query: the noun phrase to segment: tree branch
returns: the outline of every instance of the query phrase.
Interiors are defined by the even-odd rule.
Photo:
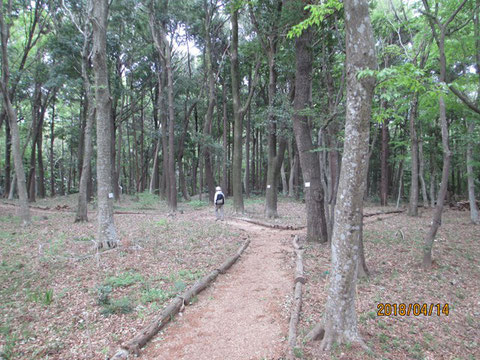
[[[480,114],[480,108],[475,105],[466,95],[459,90],[454,87],[453,85],[449,85],[449,89],[468,107],[473,111],[477,113],[478,114]]]
[[[254,77],[253,83],[251,87],[248,95],[247,100],[243,107],[240,109],[240,113],[243,114],[246,112],[250,105],[251,101],[253,97],[254,91],[257,85],[259,76],[259,70],[261,62],[259,58],[256,63]]]

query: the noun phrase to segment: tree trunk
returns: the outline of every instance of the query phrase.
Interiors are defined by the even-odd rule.
[[[111,102],[108,81],[108,72],[106,54],[106,38],[108,7],[108,0],[92,1],[93,8],[91,21],[93,32],[93,47],[92,52],[94,75],[95,73],[95,89],[97,132],[97,176],[98,198],[98,225],[97,246],[100,248],[109,248],[116,247],[118,243],[118,239],[114,223],[113,210],[113,197],[111,177],[112,172],[111,155]]]
[[[479,211],[476,202],[475,192],[474,173],[472,164],[473,160],[473,150],[472,139],[474,135],[475,125],[474,121],[470,121],[467,125],[468,135],[466,155],[467,181],[468,179],[468,193],[470,208],[470,215],[472,223],[476,224],[480,224]]]
[[[223,163],[222,165],[223,167],[222,171],[223,175],[222,182],[222,187],[223,191],[228,193],[228,172],[227,168],[228,158],[228,140],[227,136],[229,125],[228,127],[227,110],[227,88],[225,83],[225,79],[223,79],[222,90],[223,112]]]
[[[400,160],[399,168],[398,185],[398,192],[396,205],[396,209],[399,209],[400,203],[401,198],[403,190],[403,183],[404,165],[404,159]]]
[[[156,143],[153,158],[153,166],[151,179],[150,183],[149,188],[150,193],[154,194],[158,194],[159,189],[160,179],[159,165],[160,161],[159,157],[161,142],[161,134],[158,117],[159,113],[158,88],[159,85],[158,82],[153,91],[154,94],[151,96],[152,100],[153,108],[153,116],[155,129]]]
[[[425,164],[423,152],[423,142],[421,139],[419,142],[419,176],[422,188],[423,207],[427,209],[429,205],[427,193],[425,180],[424,176],[425,172]]]
[[[88,21],[86,21],[84,27],[84,34],[82,53],[82,62],[81,67],[83,86],[85,95],[84,104],[84,111],[86,118],[83,139],[83,146],[82,169],[80,177],[77,210],[75,218],[75,222],[84,222],[88,221],[87,210],[88,194],[88,183],[91,176],[91,161],[93,149],[92,138],[92,131],[95,118],[95,103],[88,73],[89,65],[89,33],[88,35],[89,28]]]
[[[33,133],[32,140],[32,146],[30,156],[29,175],[28,173],[27,185],[29,196],[29,202],[35,202],[36,200],[37,185],[36,180],[37,176],[36,161],[36,155],[37,143],[39,139],[40,128],[42,127],[41,118],[41,110],[42,98],[41,83],[36,82],[33,96],[32,111],[32,129]]]
[[[268,123],[267,127],[268,131],[268,152],[267,175],[265,214],[267,218],[277,218],[278,216],[277,206],[278,188],[278,181],[280,173],[280,169],[283,162],[284,153],[286,145],[286,140],[282,137],[280,140],[278,150],[277,147],[277,128],[274,111],[275,102],[275,98],[277,91],[277,77],[275,55],[276,57],[276,39],[269,41],[270,43],[269,51],[267,53],[269,68],[268,102],[269,111],[268,114]]]
[[[316,153],[312,151],[314,147],[312,140],[312,131],[307,116],[302,115],[302,111],[309,108],[310,99],[313,57],[310,48],[312,41],[312,34],[310,30],[305,30],[300,37],[297,38],[295,44],[296,58],[295,92],[294,105],[293,126],[302,170],[305,189],[306,212],[307,218],[307,241],[326,242],[328,238],[324,202],[324,193],[321,182],[321,176],[319,159]]]
[[[41,198],[45,198],[45,174],[43,160],[43,150],[42,152],[43,144],[43,132],[44,112],[40,115],[42,116],[41,120],[41,124],[39,127],[39,133],[37,141],[37,151],[38,173],[37,186],[38,196]]]
[[[325,312],[325,334],[320,348],[330,350],[334,343],[338,344],[349,343],[363,343],[358,332],[355,304],[356,285],[360,250],[359,237],[361,229],[364,190],[366,183],[366,163],[368,151],[371,110],[374,85],[374,80],[370,77],[358,79],[358,71],[374,68],[376,64],[375,57],[373,33],[368,12],[368,4],[366,0],[345,0],[344,5],[345,9],[347,96],[344,150],[338,190],[335,221],[332,239],[332,267],[330,284]]]
[[[212,162],[211,142],[213,142],[212,135],[212,125],[214,109],[216,104],[215,81],[213,70],[213,62],[212,45],[210,32],[211,22],[211,11],[207,5],[207,1],[204,1],[205,21],[205,33],[206,37],[205,42],[205,65],[207,73],[208,95],[208,101],[203,130],[203,134],[206,140],[203,145],[203,153],[205,168],[205,173],[209,196],[209,200],[213,205],[215,190],[214,178]]]
[[[388,186],[389,182],[388,175],[388,168],[389,146],[389,135],[388,126],[389,120],[385,118],[382,127],[382,136],[381,159],[381,171],[380,200],[382,206],[388,206]]]
[[[1,113],[6,117],[5,126],[5,180],[4,193],[4,197],[8,197],[10,191],[11,183],[11,151],[12,153],[11,146],[11,133],[10,128],[9,119],[5,111]]]
[[[416,131],[415,127],[415,123],[417,115],[418,103],[418,95],[419,94],[415,93],[412,101],[410,110],[409,119],[410,128],[411,150],[411,177],[410,198],[408,210],[408,215],[414,217],[418,216],[419,177],[418,164],[419,166],[419,157],[418,140]],[[397,206],[398,208],[398,201]]]
[[[232,35],[232,39],[230,47],[231,63],[232,92],[233,102],[234,122],[233,167],[233,187],[234,207],[235,213],[244,213],[244,206],[242,188],[242,145],[243,123],[243,114],[241,114],[240,101],[240,80],[238,54],[238,10],[235,10],[231,15]]]
[[[55,174],[54,153],[54,145],[55,135],[54,131],[55,119],[55,96],[52,103],[51,125],[50,128],[50,184],[50,196],[53,197],[55,196]]]
[[[18,212],[23,224],[27,225],[31,223],[31,219],[28,201],[25,174],[20,146],[20,137],[17,119],[17,115],[13,107],[9,91],[9,75],[8,52],[8,43],[9,33],[7,25],[4,20],[4,6],[2,2],[0,6],[0,21],[1,43],[2,65],[2,69],[1,90],[3,97],[5,108],[9,122],[10,127],[15,170],[16,175],[20,206]]]
[[[475,194],[474,173],[472,164],[473,160],[473,148],[472,140],[475,128],[475,123],[471,120],[467,126],[468,137],[467,150],[467,170],[468,192],[470,207],[470,214],[472,223],[476,224],[480,224],[479,212],[477,207]],[[478,77],[477,104],[480,108],[480,0],[476,0],[476,10],[474,16],[474,27],[476,55],[476,69]]]
[[[245,195],[248,199],[250,196],[250,152],[251,124],[251,108],[248,109],[247,121],[246,132],[245,151],[246,155],[245,162],[244,187],[245,191]],[[250,89],[252,79],[251,78],[251,72],[249,75],[249,87]]]
[[[165,56],[166,60],[167,82],[168,102],[169,124],[168,128],[169,136],[168,146],[169,146],[168,160],[169,198],[169,208],[171,212],[175,212],[177,209],[177,192],[175,166],[175,137],[174,133],[175,125],[174,99],[173,88],[173,67],[171,61],[172,61],[170,47],[164,35],[163,38],[165,45]]]
[[[294,182],[296,167],[296,163],[298,160],[297,152],[295,151],[294,153],[294,141],[293,139],[288,142],[288,150],[290,161],[290,171],[288,183],[288,197],[293,197],[294,195]]]
[[[121,178],[122,158],[122,152],[123,132],[122,130],[123,112],[125,96],[122,92],[121,108],[117,122],[117,133],[118,131],[117,139],[113,139],[117,141],[116,160],[113,188],[114,186],[114,195],[116,200],[119,201],[122,194],[122,190],[120,176]]]
[[[449,146],[449,142],[448,125],[446,113],[446,107],[443,94],[439,94],[439,113],[442,137],[443,157],[443,166],[441,183],[436,206],[434,211],[430,230],[425,238],[423,250],[423,267],[430,270],[432,263],[432,250],[435,237],[438,230],[441,224],[444,202],[447,191],[451,157],[451,152]],[[440,71],[439,82],[446,83],[446,77],[447,67],[445,51],[445,38],[449,23],[453,21],[455,17],[468,0],[463,1],[443,24],[431,14],[429,5],[427,0],[422,0],[426,10],[429,16],[427,16],[433,37],[437,43],[439,54]],[[440,33],[439,35],[435,26],[439,27]]]
[[[435,180],[436,174],[436,167],[435,158],[432,150],[430,153],[430,207],[433,208],[435,207],[436,200],[435,193],[435,188],[436,178]]]
[[[288,194],[288,186],[286,174],[285,169],[285,165],[284,167],[285,162],[282,162],[281,169],[280,169],[282,184],[282,192],[283,196],[287,196]]]

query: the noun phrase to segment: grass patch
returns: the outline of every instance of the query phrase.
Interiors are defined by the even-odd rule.
[[[297,347],[294,347],[293,352],[293,353],[296,358],[301,358],[299,359],[303,358],[304,354],[302,349]]]
[[[53,301],[53,298],[54,294],[53,289],[47,289],[43,291],[41,290],[35,290],[32,292],[27,293],[27,298],[28,300],[33,302],[42,304],[46,306],[50,305]]]
[[[128,271],[121,274],[117,276],[113,276],[109,277],[105,280],[105,285],[109,285],[114,288],[119,287],[127,287],[137,282],[141,282],[145,280],[144,279],[142,275],[138,273],[132,271]]]
[[[139,209],[150,210],[156,209],[160,201],[160,200],[159,196],[151,193],[147,191],[144,191],[146,192],[136,194],[138,195],[138,207]]]
[[[122,298],[109,301],[108,303],[102,305],[104,309],[100,310],[103,315],[108,316],[114,314],[127,314],[132,312],[134,308],[133,304],[131,299],[127,297],[122,297]]]
[[[72,240],[76,242],[89,242],[93,240],[94,240],[94,236],[92,235],[88,236],[82,236],[74,237]]]
[[[408,350],[413,359],[422,360],[426,357],[424,356],[423,350],[420,344],[416,343],[415,343],[413,347],[412,347]]]
[[[197,199],[195,200],[191,200],[188,204],[195,210],[203,209],[204,208],[209,206],[209,202],[207,201],[205,201]]]
[[[171,291],[167,291],[163,289],[151,288],[152,289],[147,289],[142,292],[141,297],[140,299],[143,304],[149,303],[156,302],[162,303],[171,298],[175,296],[175,293]]]

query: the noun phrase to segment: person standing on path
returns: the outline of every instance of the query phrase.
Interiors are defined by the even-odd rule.
[[[214,196],[215,211],[216,217],[216,221],[219,220],[223,221],[224,219],[224,213],[223,206],[225,201],[225,197],[222,191],[221,187],[217,186],[216,188],[216,192]]]

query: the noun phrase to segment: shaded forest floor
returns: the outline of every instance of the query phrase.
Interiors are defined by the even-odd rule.
[[[0,203],[0,353],[6,359],[106,359],[124,341],[129,339],[177,294],[214,268],[235,251],[247,237],[253,242],[239,262],[246,262],[257,254],[254,243],[260,232],[257,226],[243,229],[228,222],[232,215],[231,200],[226,204],[227,222],[215,222],[212,207],[198,200],[178,204],[182,213],[169,218],[166,205],[155,196],[140,194],[138,198],[127,198],[117,205],[115,220],[122,243],[120,248],[99,253],[94,250],[95,212],[89,213],[90,223],[73,225],[76,196],[37,201],[33,209],[34,225],[22,229],[14,207],[7,202]],[[434,269],[425,273],[420,267],[423,236],[431,219],[431,211],[421,209],[422,216],[414,219],[402,214],[381,215],[365,218],[364,238],[367,263],[372,276],[359,282],[357,308],[360,332],[372,351],[368,353],[348,346],[336,347],[328,354],[319,352],[317,343],[299,347],[296,352],[297,358],[312,359],[480,359],[479,343],[480,335],[480,227],[470,225],[468,212],[447,210],[434,247]],[[307,281],[299,332],[302,337],[322,317],[328,284],[329,252],[326,245],[307,244],[305,263]],[[377,303],[449,304],[449,316],[377,316]],[[279,204],[280,219],[271,222],[285,225],[305,225],[304,204],[281,197]],[[248,216],[263,220],[264,198],[250,198],[245,203]],[[283,303],[286,310],[290,306],[292,294],[282,295],[272,293],[272,302]],[[276,235],[284,247],[289,245],[292,231],[277,231]],[[293,286],[293,254],[283,253],[286,270],[290,268]],[[285,334],[277,334],[279,344],[285,344],[288,315],[279,315],[284,322]],[[214,305],[216,299],[199,295],[198,308],[207,301]],[[164,333],[156,341],[169,342],[168,326]],[[216,342],[207,336],[199,336],[193,340],[201,342]],[[382,210],[377,207],[366,207],[366,214]],[[238,270],[239,264],[232,269],[232,276],[243,276]],[[182,320],[186,320],[195,307],[186,310]]]

